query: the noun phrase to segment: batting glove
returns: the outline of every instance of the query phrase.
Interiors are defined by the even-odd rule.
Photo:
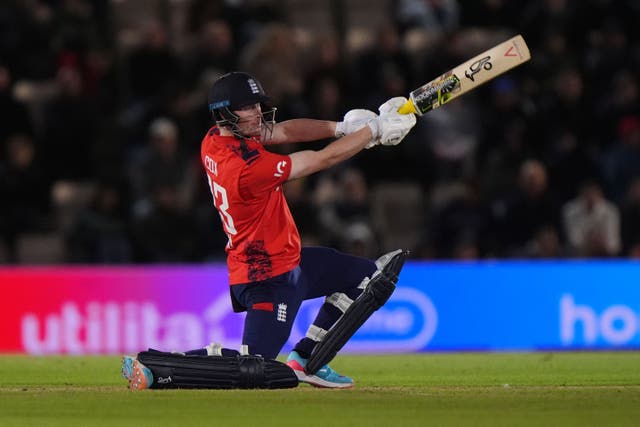
[[[361,129],[370,122],[377,119],[378,116],[372,111],[364,109],[354,109],[347,112],[344,117],[342,122],[337,122],[336,127],[336,137],[341,137],[355,132]],[[365,148],[370,148],[378,144],[379,141],[375,138],[372,138]]]
[[[378,119],[379,127],[379,140],[382,145],[396,145],[400,143],[416,123],[416,118],[414,114],[399,114],[397,110],[408,100],[404,97],[395,97],[385,102],[379,107],[380,115]]]

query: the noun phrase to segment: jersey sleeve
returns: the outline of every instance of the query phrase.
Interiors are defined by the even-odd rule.
[[[245,197],[256,196],[271,191],[286,181],[290,175],[291,169],[291,160],[289,156],[266,152],[262,152],[248,163],[241,174],[239,182],[241,194]]]

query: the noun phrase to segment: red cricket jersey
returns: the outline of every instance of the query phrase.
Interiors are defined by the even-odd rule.
[[[282,185],[288,178],[291,170],[291,161],[289,156],[272,153],[266,150],[261,143],[249,139],[245,141],[247,149],[243,152],[239,139],[231,136],[221,136],[217,127],[212,127],[203,139],[201,147],[201,160],[206,172],[214,202],[229,240],[226,247],[230,284],[240,284],[268,279],[291,270],[299,264],[301,244],[298,231],[283,194]]]

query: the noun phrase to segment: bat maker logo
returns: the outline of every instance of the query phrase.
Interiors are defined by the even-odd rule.
[[[491,58],[490,56],[486,56],[472,63],[468,70],[465,71],[465,76],[473,82],[475,82],[474,76],[484,68],[486,70],[491,70],[492,67]]]

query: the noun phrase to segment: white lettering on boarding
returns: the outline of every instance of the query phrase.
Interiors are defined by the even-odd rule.
[[[204,342],[216,340],[231,346],[238,345],[232,338],[226,336],[224,318],[232,314],[225,294],[208,304],[202,314],[186,312],[177,312],[163,315],[153,302],[99,302],[95,301],[82,304],[75,301],[67,301],[62,303],[58,311],[43,314],[27,313],[21,318],[21,339],[24,350],[32,354],[110,354],[135,352],[143,348],[153,348],[170,350],[186,348],[196,348]]]
[[[605,308],[600,315],[591,307],[587,305],[575,304],[573,295],[565,294],[560,301],[560,332],[561,340],[564,345],[571,345],[581,342],[576,330],[581,331],[584,344],[590,345],[595,343],[600,338],[611,345],[624,345],[631,341],[639,331],[640,315],[636,314],[631,308],[625,305],[612,305]]]

